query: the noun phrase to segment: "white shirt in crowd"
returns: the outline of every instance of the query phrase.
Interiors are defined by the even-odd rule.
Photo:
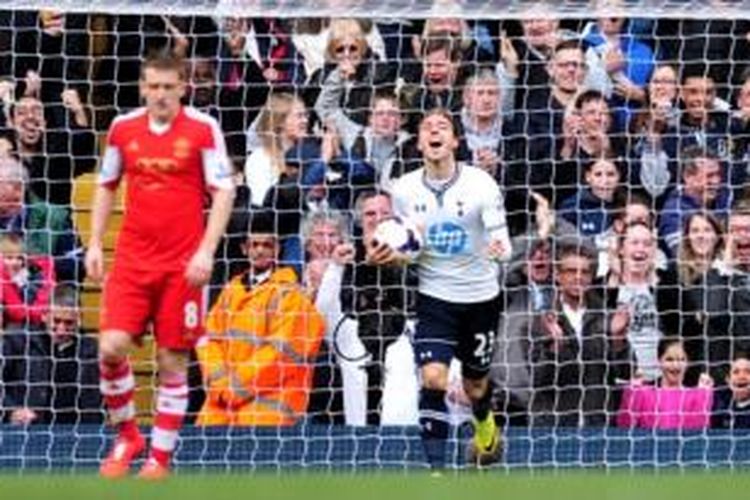
[[[661,334],[658,323],[658,314],[655,297],[648,285],[623,285],[619,288],[617,304],[626,306],[630,313],[630,322],[628,330],[628,340],[636,356],[637,368],[643,375],[646,380],[655,380],[661,375],[657,353],[657,349]]]
[[[262,146],[256,149],[247,157],[244,168],[244,174],[246,183],[250,190],[251,201],[252,205],[261,206],[267,193],[272,187],[278,183],[279,177],[279,172],[274,168],[272,160],[270,156]]]

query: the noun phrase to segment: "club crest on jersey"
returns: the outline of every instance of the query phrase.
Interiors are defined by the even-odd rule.
[[[446,255],[456,255],[465,253],[468,245],[469,238],[465,229],[461,226],[453,222],[440,222],[429,226],[426,233],[427,246],[439,254]]]
[[[140,148],[140,146],[138,142],[134,139],[129,142],[126,146],[126,151],[130,153],[135,153],[139,152]]]
[[[190,155],[191,147],[191,143],[187,138],[181,137],[174,141],[173,148],[173,156],[178,159],[187,159]]]

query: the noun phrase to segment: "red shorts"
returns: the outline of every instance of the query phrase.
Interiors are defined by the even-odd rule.
[[[142,271],[115,266],[108,275],[104,287],[100,317],[101,331],[119,330],[130,334],[137,340],[144,334],[149,323],[153,323],[154,336],[159,347],[178,350],[192,349],[203,332],[203,289],[191,286],[186,281],[182,272]]]

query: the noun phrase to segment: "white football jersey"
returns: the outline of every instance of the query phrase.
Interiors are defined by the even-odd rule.
[[[437,190],[430,186],[426,180],[424,167],[410,173],[397,180],[393,189],[393,202],[396,215],[411,220],[424,231],[422,252],[417,261],[420,293],[442,300],[455,303],[469,303],[487,301],[499,294],[498,272],[499,264],[487,256],[487,245],[490,240],[498,240],[502,242],[506,251],[505,258],[509,257],[511,248],[506,221],[503,198],[495,180],[483,170],[472,166],[458,165],[454,177]]]

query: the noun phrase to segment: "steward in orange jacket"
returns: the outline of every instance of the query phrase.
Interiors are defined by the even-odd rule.
[[[226,285],[207,319],[206,334],[196,349],[206,386],[207,399],[198,417],[197,425],[291,425],[305,415],[311,388],[313,362],[324,334],[324,320],[298,284],[295,271],[290,268],[274,268],[278,248],[276,237],[270,234],[250,234],[245,248],[251,265],[250,271],[235,278]]]

